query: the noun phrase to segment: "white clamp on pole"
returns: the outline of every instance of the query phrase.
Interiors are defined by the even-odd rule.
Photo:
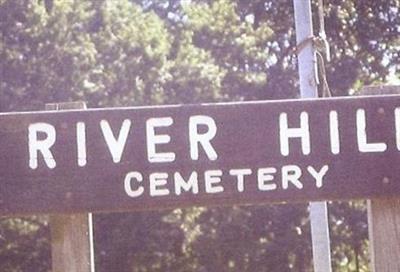
[[[314,272],[331,272],[331,259],[330,248],[329,229],[327,209],[327,202],[312,202],[310,205],[310,214],[313,256]],[[314,50],[313,43],[307,43],[298,54],[298,60],[300,83],[300,93],[302,98],[313,98],[318,97],[317,82],[316,54]],[[311,6],[310,0],[294,0],[295,21],[296,33],[296,40],[297,44],[301,44],[304,40],[309,39],[314,36],[313,32]]]

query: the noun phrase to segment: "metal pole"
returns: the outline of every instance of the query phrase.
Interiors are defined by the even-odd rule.
[[[330,248],[329,229],[327,209],[327,202],[312,202],[310,205],[310,216],[313,254],[314,272],[331,272],[331,259]],[[304,46],[300,53],[298,51],[298,62],[300,82],[300,93],[302,98],[313,98],[318,96],[316,77],[316,57],[312,43],[310,42]],[[313,36],[311,5],[310,0],[294,0],[295,23],[296,31],[296,40],[297,44]]]

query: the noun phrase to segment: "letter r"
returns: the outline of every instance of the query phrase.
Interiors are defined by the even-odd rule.
[[[30,125],[29,126],[28,131],[29,131],[28,135],[29,157],[29,165],[31,169],[36,169],[38,166],[38,153],[41,153],[47,166],[52,169],[56,167],[56,162],[54,158],[50,149],[54,144],[56,139],[56,132],[55,127],[47,123],[35,123]],[[42,140],[38,139],[38,133],[45,133],[46,137]]]

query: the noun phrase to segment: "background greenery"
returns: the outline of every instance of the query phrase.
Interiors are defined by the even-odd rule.
[[[0,111],[42,110],[45,103],[85,100],[89,107],[120,106],[291,98],[298,96],[298,86],[296,60],[293,51],[295,40],[292,0],[251,0],[194,0],[190,1],[158,0],[0,0]],[[95,215],[96,271],[128,272],[163,271],[267,271],[271,272],[310,271],[312,266],[310,229],[306,204],[210,208],[196,207],[192,208],[150,212]],[[325,0],[326,27],[333,60],[327,65],[328,82],[335,97],[354,93],[367,84],[378,84],[398,79],[400,43],[400,0]],[[49,227],[46,215],[20,218],[0,218],[0,271],[50,271]],[[330,216],[334,271],[368,271],[366,207],[363,202],[330,203]]]

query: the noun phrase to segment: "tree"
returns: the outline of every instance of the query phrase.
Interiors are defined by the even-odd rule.
[[[32,217],[14,218],[0,218],[0,270],[5,272],[12,271],[30,271],[34,267],[37,272],[47,272],[51,262],[50,255],[49,231],[46,218],[42,216],[30,216]]]

